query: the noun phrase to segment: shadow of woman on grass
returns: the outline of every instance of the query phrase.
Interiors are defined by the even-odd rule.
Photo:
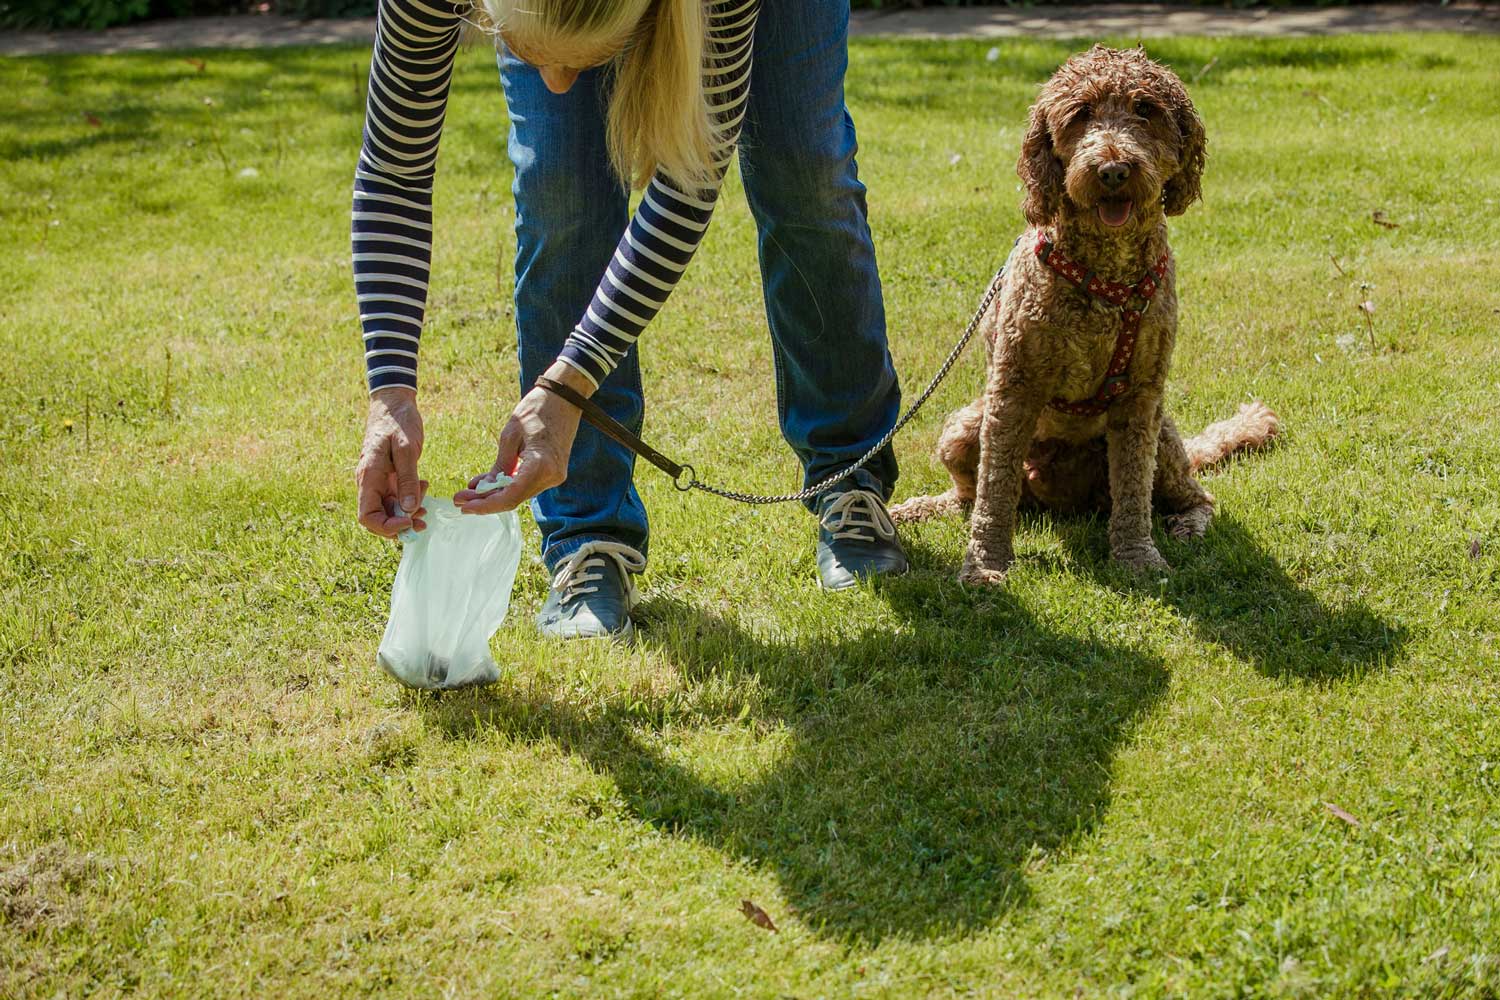
[[[642,821],[713,846],[729,858],[750,858],[776,872],[790,904],[807,924],[842,939],[874,943],[889,935],[939,937],[983,926],[1028,898],[1027,872],[1048,854],[1091,830],[1109,806],[1112,762],[1117,750],[1167,687],[1162,663],[1134,649],[1041,627],[1007,592],[965,593],[945,574],[918,572],[881,588],[900,624],[804,638],[776,639],[673,599],[657,598],[644,607],[642,641],[676,664],[686,683],[740,687],[757,707],[755,720],[785,735],[743,781],[707,778],[655,736],[670,707],[642,705],[622,694],[613,706],[586,716],[564,701],[506,686],[425,704],[431,721],[454,734],[494,725],[523,738],[551,739],[612,777],[630,811]]]

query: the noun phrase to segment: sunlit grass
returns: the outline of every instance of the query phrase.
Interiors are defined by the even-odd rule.
[[[530,561],[495,649],[509,676],[493,689],[440,699],[405,695],[373,665],[397,553],[353,525],[351,472],[364,401],[346,230],[366,52],[343,49],[178,55],[4,60],[0,147],[0,864],[0,994],[845,996],[874,995],[1493,996],[1500,987],[1500,658],[1495,607],[1500,606],[1500,228],[1495,40],[1408,36],[1296,41],[1178,40],[1149,46],[1187,78],[1210,128],[1206,202],[1173,224],[1184,310],[1170,403],[1186,429],[1259,396],[1284,416],[1285,446],[1212,477],[1222,513],[1203,542],[1163,547],[1178,571],[1165,583],[1135,581],[1109,566],[1101,523],[1047,518],[1026,521],[1010,586],[983,594],[956,587],[964,526],[941,521],[907,533],[916,572],[881,589],[834,599],[815,587],[812,521],[799,509],[754,510],[678,494],[651,468],[639,476],[655,525],[641,641],[632,649],[553,647],[529,634],[547,581]],[[1027,103],[1069,43],[942,43],[858,42],[849,78],[896,356],[909,396],[937,366],[1020,226],[1014,165]],[[423,348],[424,472],[444,494],[492,460],[491,440],[516,396],[509,270],[514,249],[503,107],[491,59],[465,53],[442,152],[431,320]],[[796,485],[796,467],[780,440],[750,219],[735,183],[672,306],[644,338],[651,440],[719,482],[774,491]],[[943,485],[930,450],[943,414],[975,393],[982,374],[971,356],[899,443],[903,496]],[[781,928],[772,936],[739,914],[742,897],[765,908]]]

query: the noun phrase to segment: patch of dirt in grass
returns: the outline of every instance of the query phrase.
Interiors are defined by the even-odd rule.
[[[24,858],[0,860],[0,922],[27,934],[44,929],[61,929],[78,923],[82,915],[82,891],[94,882],[108,865],[92,853],[81,854],[60,843],[52,843],[38,848]]]

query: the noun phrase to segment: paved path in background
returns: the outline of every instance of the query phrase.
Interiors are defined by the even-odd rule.
[[[921,38],[1104,37],[1144,38],[1182,35],[1277,37],[1419,31],[1500,34],[1500,5],[1461,0],[1446,6],[1394,4],[1298,9],[1241,9],[1125,4],[1078,7],[939,7],[911,10],[855,12],[852,34]],[[374,18],[301,21],[269,14],[171,20],[94,32],[12,32],[0,38],[0,55],[131,52],[214,48],[233,49],[371,42]]]

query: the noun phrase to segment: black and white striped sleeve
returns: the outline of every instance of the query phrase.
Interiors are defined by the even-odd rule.
[[[355,176],[352,215],[353,268],[363,336],[369,390],[392,386],[416,386],[417,354],[427,295],[432,241],[432,185],[454,61],[463,25],[459,12],[465,6],[446,0],[380,0],[369,81],[363,142]]]
[[[466,0],[380,0],[362,147],[354,185],[352,250],[369,388],[416,385],[417,358],[428,287],[432,238],[432,185],[455,55],[461,38]],[[705,233],[722,179],[732,159],[747,101],[755,24],[761,0],[714,0],[710,5],[704,84],[723,139],[715,153],[716,181],[711,189],[687,194],[662,176],[652,180],[586,313],[565,345],[562,358],[597,384],[610,372],[667,299]]]
[[[723,177],[732,161],[748,99],[754,35],[760,0],[718,0],[708,6],[708,48],[705,65],[705,90],[722,138],[715,152],[715,184],[709,189],[688,194],[661,175],[652,180],[597,289],[590,306],[566,342],[560,357],[597,385],[612,371],[668,298],[706,232]]]

